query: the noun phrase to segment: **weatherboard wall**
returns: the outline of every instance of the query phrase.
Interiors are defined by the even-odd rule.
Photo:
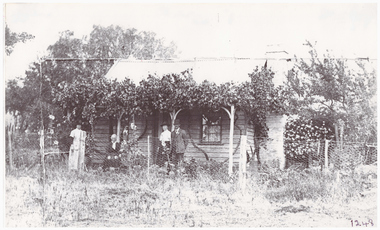
[[[230,120],[228,115],[224,110],[221,114],[222,118],[221,127],[222,127],[221,136],[221,143],[215,144],[210,144],[202,143],[201,138],[201,130],[202,114],[200,110],[183,110],[178,114],[177,118],[181,123],[181,127],[188,133],[189,141],[185,154],[185,159],[189,159],[193,158],[199,161],[206,161],[205,152],[210,159],[217,161],[228,161],[229,153],[229,136]],[[150,136],[150,154],[153,156],[157,150],[159,142],[158,137],[162,130],[160,125],[163,120],[167,120],[169,114],[157,114],[145,117],[135,117],[135,123],[137,127],[136,135],[140,137],[138,144],[142,154],[148,155],[148,136]],[[267,117],[267,125],[269,129],[269,138],[273,139],[267,143],[267,148],[260,147],[260,157],[262,162],[276,160],[280,162],[280,166],[284,164],[283,141],[284,117],[279,115],[272,115]],[[98,159],[102,158],[101,156],[105,154],[105,149],[110,140],[110,135],[116,132],[116,120],[111,120],[107,118],[102,118],[97,120],[95,127],[96,148],[98,153]],[[245,123],[244,113],[240,111],[236,111],[233,141],[234,159],[235,164],[239,161],[239,156],[241,144],[240,140]],[[247,136],[248,142],[246,146],[249,153],[251,156],[250,146],[252,146],[254,134],[252,125],[247,125]],[[131,125],[126,121],[122,121],[122,129],[126,126]]]

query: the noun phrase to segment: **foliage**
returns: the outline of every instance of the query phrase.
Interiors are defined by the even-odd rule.
[[[376,142],[376,104],[375,100],[376,96],[376,74],[375,70],[368,70],[372,67],[364,61],[357,61],[354,63],[342,58],[334,58],[328,53],[321,59],[312,44],[308,43],[310,50],[310,60],[299,59],[295,68],[287,77],[286,88],[286,92],[289,97],[290,109],[291,113],[305,116],[311,119],[316,118],[322,118],[330,121],[337,127],[344,128],[344,140],[349,141]]]
[[[12,53],[14,48],[17,43],[21,42],[25,43],[27,41],[35,38],[36,37],[32,35],[25,32],[19,33],[12,32],[9,28],[7,24],[5,26],[5,51],[8,56]]]
[[[214,111],[219,110],[222,106],[227,108],[235,104],[236,109],[244,111],[250,121],[255,127],[255,134],[259,137],[267,137],[266,116],[270,113],[284,113],[285,109],[283,105],[285,98],[282,94],[282,87],[275,87],[273,83],[274,72],[270,69],[263,67],[260,70],[257,66],[253,71],[254,72],[248,74],[250,80],[239,84],[232,82],[227,82],[223,84],[217,85],[214,83],[206,80],[200,84],[198,86],[195,90],[197,97],[197,107],[206,110]]]
[[[267,137],[266,116],[270,113],[276,113],[280,114],[285,112],[284,106],[285,98],[282,94],[282,87],[275,87],[273,82],[274,74],[272,70],[267,68],[263,66],[260,70],[257,66],[249,75],[250,81],[245,82],[240,85],[237,91],[237,108],[243,110],[246,114],[248,116],[249,120],[254,126],[255,133],[256,137]]]
[[[78,121],[84,119],[89,122],[93,121],[95,117],[100,116],[102,110],[100,106],[105,95],[104,88],[105,88],[106,80],[104,79],[91,79],[87,80],[79,79],[74,79],[71,84],[60,85],[60,89],[58,90],[53,89],[53,102],[61,107],[65,115],[64,116],[65,120],[73,120]],[[65,117],[68,115],[69,117]]]
[[[239,99],[237,95],[238,95],[239,85],[233,82],[228,82],[218,85],[216,83],[205,80],[195,88],[195,96],[197,99],[196,103],[196,107],[206,111],[218,111],[222,107],[228,108],[233,105],[236,105]]]
[[[331,140],[334,136],[332,127],[331,127],[323,121],[313,120],[309,120],[303,117],[289,117],[285,126],[284,139],[284,148],[285,156],[289,159],[299,160],[306,159],[315,149],[315,145],[316,141],[325,140]]]
[[[114,116],[120,120],[124,115],[128,117],[131,115],[136,113],[138,109],[137,107],[136,90],[136,86],[131,80],[126,78],[121,82],[117,82],[116,79],[111,81],[112,80],[107,80],[105,90],[104,97],[102,97],[101,104],[104,108],[102,116]]]
[[[194,104],[196,98],[193,92],[196,85],[195,81],[193,79],[189,70],[185,70],[179,74],[171,73],[173,74],[166,74],[161,77],[153,75],[148,76],[147,79],[142,80],[138,89],[138,95],[140,96],[139,105],[140,108],[147,113],[151,113],[155,110],[162,112],[168,112],[177,111],[181,109],[191,108]]]
[[[133,57],[141,59],[170,58],[175,56],[176,47],[174,43],[166,45],[163,38],[157,38],[154,33],[132,29],[125,30],[117,26],[102,27],[95,25],[89,37],[75,38],[73,32],[68,30],[61,32],[58,41],[48,47],[48,60],[42,59],[42,79],[40,72],[40,63],[32,63],[30,69],[26,71],[26,77],[19,80],[19,87],[14,80],[6,84],[6,107],[7,111],[19,111],[24,129],[31,127],[32,131],[40,126],[41,107],[42,106],[45,126],[47,124],[49,115],[55,115],[55,125],[71,126],[80,120],[84,120],[88,126],[93,124],[94,117],[102,113],[98,108],[99,102],[104,96],[106,82],[102,79],[113,63],[113,59]],[[8,27],[6,27],[7,36],[10,50],[14,45],[16,40],[25,41],[31,38],[26,34],[17,35],[10,32]],[[41,104],[39,94],[42,81],[42,91]]]
[[[147,166],[145,162],[147,161],[147,157],[142,154],[142,150],[139,146],[138,140],[138,136],[134,129],[132,131],[131,135],[128,139],[124,139],[121,144],[121,148],[123,151],[122,157],[121,159],[124,166],[138,166],[145,168]]]
[[[132,57],[139,60],[161,59],[176,58],[176,53],[177,46],[172,42],[167,45],[166,46],[164,38],[157,38],[157,36],[154,32],[148,31],[139,31],[134,28],[124,29],[119,26],[113,26],[103,27],[99,25],[94,25],[87,44],[85,48],[89,56],[89,57],[110,58],[130,58]]]
[[[59,118],[60,108],[52,106],[52,97],[48,79],[42,78],[41,82],[40,68],[40,64],[35,62],[30,65],[30,69],[26,71],[26,78],[22,79],[8,81],[6,88],[6,100],[5,107],[6,111],[14,112],[18,115],[17,124],[18,129],[22,132],[28,129],[32,132],[38,131],[41,124],[41,110],[42,108],[43,119],[46,129],[49,122],[49,114]]]

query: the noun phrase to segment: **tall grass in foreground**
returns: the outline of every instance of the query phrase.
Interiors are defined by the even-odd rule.
[[[335,173],[325,173],[318,170],[306,170],[302,171],[288,170],[281,170],[269,167],[263,168],[256,173],[250,173],[246,191],[241,191],[238,187],[237,178],[228,178],[227,166],[216,162],[198,163],[194,161],[185,163],[185,169],[184,173],[166,175],[166,170],[156,167],[152,167],[148,177],[146,170],[139,167],[133,168],[120,172],[104,172],[93,169],[79,174],[75,172],[68,172],[63,164],[53,165],[48,166],[45,190],[43,194],[39,170],[28,171],[20,169],[8,174],[6,184],[6,195],[10,197],[7,201],[14,196],[23,201],[16,204],[8,203],[8,208],[14,208],[21,212],[32,210],[39,214],[40,220],[34,219],[36,226],[42,226],[42,196],[45,196],[45,220],[47,226],[94,226],[98,223],[102,226],[169,226],[174,227],[231,226],[243,224],[250,219],[249,213],[261,213],[265,215],[270,215],[270,203],[293,202],[308,200],[323,202],[347,203],[352,199],[356,199],[368,181],[367,177],[353,173],[338,180]]]
[[[359,194],[366,188],[370,187],[372,184],[366,175],[359,174],[352,171],[347,172],[333,171],[328,172],[320,171],[320,169],[290,170],[280,170],[276,168],[268,169],[258,177],[262,180],[259,182],[261,190],[268,200],[280,202],[287,201],[294,201],[309,200],[325,202],[325,203],[332,202],[342,204],[349,202],[351,200],[359,198]]]

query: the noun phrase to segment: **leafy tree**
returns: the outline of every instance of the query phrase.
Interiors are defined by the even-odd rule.
[[[20,84],[15,80],[8,81],[6,89],[6,111],[11,111],[18,115],[20,121],[18,125],[21,132],[28,128],[33,131],[38,130],[41,120],[41,108],[42,108],[44,116],[43,120],[46,125],[49,121],[48,114],[55,115],[56,109],[51,106],[51,92],[48,81],[44,78],[41,82],[40,69],[40,63],[32,63],[29,70],[26,73],[26,78],[17,80],[22,82]]]
[[[12,32],[9,28],[7,24],[6,23],[5,32],[5,51],[8,56],[12,53],[14,48],[17,43],[22,42],[24,43],[29,40],[34,39],[35,36],[32,35],[25,32],[19,33]]]
[[[138,106],[143,110],[147,111],[147,113],[151,113],[155,110],[162,112],[166,112],[170,114],[172,119],[173,124],[176,117],[179,112],[184,109],[192,108],[195,104],[197,98],[194,92],[196,87],[196,83],[193,79],[189,70],[186,70],[179,74],[166,74],[161,78],[157,76],[151,75],[146,79],[142,80],[138,90],[141,97],[139,101],[140,105]]]
[[[141,60],[148,60],[157,58],[160,59],[167,59],[176,57],[176,46],[172,41],[168,46],[164,45],[165,41],[163,38],[158,38],[154,32],[146,31],[139,31],[134,28],[128,29],[124,29],[119,26],[113,26],[103,27],[98,25],[94,25],[86,46],[85,45],[89,57],[108,58],[125,58],[127,59],[132,57]]]
[[[338,130],[343,130],[344,140],[351,141],[376,142],[376,127],[377,123],[376,118],[376,103],[374,103],[376,95],[376,75],[375,71],[368,71],[363,61],[357,61],[356,64],[342,58],[334,58],[328,53],[322,58],[319,57],[314,47],[309,42],[311,60],[299,59],[295,68],[287,77],[286,90],[289,96],[290,108],[291,113],[297,113],[310,118],[324,119],[333,123],[337,134]]]
[[[127,58],[133,56],[140,59],[150,59],[154,57],[163,58],[174,57],[176,48],[173,42],[165,47],[163,38],[157,38],[155,34],[151,32],[138,31],[135,29],[129,29],[125,30],[120,27],[116,26],[103,27],[99,26],[95,26],[89,37],[75,38],[73,32],[68,30],[61,32],[59,40],[48,47],[48,59],[42,61],[42,68],[43,78],[40,77],[40,63],[33,63],[27,72],[23,86],[18,87],[12,82],[8,84],[7,91],[7,109],[15,111],[20,109],[25,114],[29,114],[25,119],[27,124],[38,124],[40,117],[36,113],[39,107],[39,88],[41,80],[42,82],[42,98],[44,110],[43,113],[47,118],[49,114],[54,113],[56,118],[55,122],[61,124],[65,123],[69,125],[79,119],[87,120],[92,124],[94,116],[102,112],[95,107],[100,103],[95,99],[98,95],[95,92],[101,88],[101,84],[95,84],[94,81],[98,83],[102,82],[102,78],[113,64],[113,60],[117,58]],[[7,30],[14,40],[16,35]],[[30,92],[29,97],[25,96],[25,92]],[[21,38],[29,38],[24,33]],[[32,108],[34,116],[29,116],[31,113]],[[89,92],[84,88],[90,88]],[[13,97],[17,94],[20,97]],[[23,109],[29,111],[27,113]]]
[[[167,53],[165,57],[174,56],[175,46],[165,47],[162,43],[157,44],[164,39],[157,39],[154,33],[150,32],[138,32],[135,28],[125,30],[118,26],[100,27],[102,26],[94,26],[89,38],[85,37],[81,39],[74,38],[72,31],[66,31],[61,34],[61,38],[53,45],[49,47],[50,56],[58,58],[88,58],[88,60],[75,60],[51,62],[49,68],[53,80],[51,86],[58,91],[64,89],[66,84],[77,83],[97,79],[98,83],[103,81],[99,80],[105,75],[113,63],[112,59],[121,58],[127,58],[133,56],[140,59],[150,59],[155,55],[163,50],[170,49],[174,52]],[[116,90],[122,93],[122,87],[128,85],[134,87],[125,81],[120,85],[115,83],[111,84],[111,91],[104,92],[105,100],[111,101],[107,99],[115,99],[115,95],[111,95],[112,90]],[[120,110],[116,111],[108,106],[106,107],[110,109],[108,113],[116,112],[115,116],[121,119],[124,113]],[[88,99],[88,104],[87,109],[92,108],[93,112],[96,104],[94,100]],[[115,108],[120,108],[126,101],[120,100],[118,104]],[[76,88],[84,86],[82,84],[74,85],[70,86]],[[83,115],[81,119],[88,119],[88,115]],[[73,81],[73,78],[83,80]],[[148,49],[149,46],[155,46],[151,49]],[[148,53],[143,50],[149,50]],[[123,97],[123,94],[117,96]],[[74,110],[68,110],[70,113]],[[107,105],[112,105],[108,102]],[[92,105],[90,101],[93,101]]]

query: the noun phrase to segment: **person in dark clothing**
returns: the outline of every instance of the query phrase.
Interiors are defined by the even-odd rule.
[[[177,167],[181,168],[184,159],[184,155],[186,148],[188,144],[188,139],[186,131],[180,128],[180,122],[181,121],[177,120],[174,125],[174,131],[171,132],[172,150],[172,156],[173,162]]]
[[[112,168],[116,168],[120,167],[121,163],[121,144],[115,140],[117,140],[117,138],[116,134],[113,134],[111,137],[111,141],[106,148],[106,156],[103,165],[103,170],[109,169]]]

